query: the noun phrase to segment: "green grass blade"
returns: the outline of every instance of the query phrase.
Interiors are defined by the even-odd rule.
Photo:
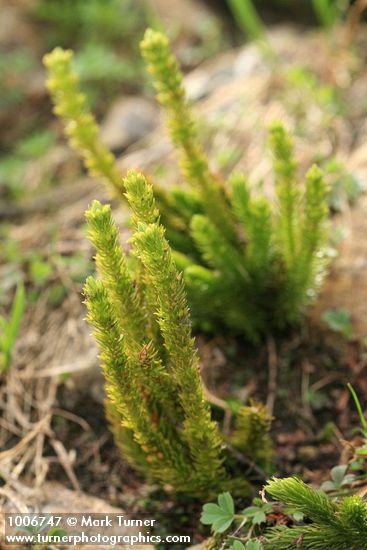
[[[367,422],[364,416],[362,409],[361,404],[357,395],[353,387],[349,382],[347,386],[352,396],[356,406],[359,416],[361,424],[364,430],[367,432]]]
[[[255,41],[264,39],[265,35],[264,27],[254,6],[252,0],[228,0],[228,4],[239,27],[248,35],[250,39]]]
[[[25,292],[23,283],[19,283],[16,292],[10,314],[10,320],[5,325],[1,343],[3,358],[2,370],[6,370],[9,368],[11,359],[12,352],[16,339],[18,335],[25,307]]]
[[[335,4],[335,0],[313,0],[313,7],[316,15],[321,25],[325,28],[331,28],[336,22],[338,18],[338,10]]]

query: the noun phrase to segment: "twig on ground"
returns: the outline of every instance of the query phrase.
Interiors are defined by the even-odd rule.
[[[347,19],[345,26],[345,34],[344,47],[349,48],[355,36],[361,20],[363,13],[367,8],[367,0],[357,0],[349,9]]]
[[[266,480],[268,479],[268,475],[266,474],[264,470],[257,465],[252,460],[247,458],[241,453],[234,448],[229,444],[227,442],[226,447],[226,448],[233,456],[239,463],[241,463],[257,473],[262,480]]]
[[[268,358],[268,364],[269,368],[268,373],[268,392],[266,404],[270,415],[272,416],[273,414],[276,399],[277,387],[278,360],[275,342],[271,336],[268,336],[267,340]]]
[[[50,442],[56,453],[59,459],[59,461],[71,483],[73,487],[77,492],[81,492],[81,488],[78,481],[76,476],[72,467],[74,461],[71,458],[69,454],[66,450],[64,446],[60,441],[51,438]]]

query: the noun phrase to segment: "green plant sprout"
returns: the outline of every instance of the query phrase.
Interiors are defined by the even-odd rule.
[[[250,39],[256,41],[265,41],[265,28],[259,16],[252,0],[227,0],[228,5],[232,12],[234,18],[239,27]]]
[[[360,496],[344,496],[338,499],[327,495],[324,491],[311,488],[296,477],[283,479],[273,479],[267,482],[264,489],[276,502],[269,502],[265,499],[254,499],[253,505],[236,514],[233,498],[228,492],[218,496],[218,504],[204,504],[201,522],[212,527],[214,538],[208,543],[211,548],[227,548],[238,550],[253,548],[260,550],[291,550],[298,548],[309,550],[328,550],[332,548],[339,550],[367,550],[367,505]],[[271,525],[275,518],[280,522],[275,525]],[[230,530],[232,524],[236,524],[235,530]],[[342,482],[343,474],[338,481]]]
[[[0,373],[6,372],[10,366],[12,357],[12,353],[19,331],[25,308],[25,292],[23,284],[19,283],[17,287],[8,320],[4,317],[0,316]]]
[[[347,386],[351,394],[355,404],[359,417],[361,425],[359,429],[363,436],[367,439],[367,422],[364,416],[361,404],[356,392],[353,387],[349,382]]]
[[[350,383],[347,384],[348,388],[351,394],[355,404],[359,417],[360,423],[360,427],[356,428],[355,432],[362,434],[363,439],[362,443],[358,445],[355,451],[355,456],[350,465],[350,469],[358,473],[356,479],[361,480],[367,478],[366,470],[367,448],[367,422],[365,418],[361,404],[356,392],[353,387]]]
[[[249,483],[231,479],[225,469],[225,444],[217,423],[212,420],[199,373],[199,360],[191,333],[191,324],[182,275],[177,271],[153,195],[152,187],[141,173],[130,171],[124,182],[127,198],[133,213],[132,251],[129,257],[124,254],[118,242],[118,229],[112,217],[110,206],[94,201],[86,213],[88,234],[96,249],[96,263],[100,278],[88,277],[85,287],[88,320],[94,329],[94,334],[100,347],[102,365],[107,382],[107,413],[117,442],[124,454],[134,466],[148,477],[171,487],[176,491],[197,496],[215,493],[224,484],[248,491]],[[269,433],[270,419],[264,408],[254,405],[241,408],[241,423],[234,428],[234,446],[239,440],[243,454],[252,454],[254,416],[260,420],[256,433],[259,457],[270,454]]]
[[[330,29],[336,25],[341,19],[348,9],[350,4],[348,0],[312,0],[313,8],[319,22],[322,26],[326,30]]]
[[[50,71],[50,77],[47,82],[48,89],[52,92],[55,105],[55,112],[65,121],[65,131],[70,141],[71,146],[78,150],[91,174],[104,180],[116,195],[120,196],[123,192],[121,176],[115,164],[115,160],[113,156],[102,143],[99,137],[99,130],[94,117],[88,110],[86,96],[79,91],[79,83],[77,75],[72,71],[71,66],[73,51],[56,48],[52,53],[44,57],[44,62]]]
[[[351,496],[343,497],[337,501],[329,497],[323,492],[309,487],[297,478],[287,478],[282,480],[276,479],[269,481],[265,488],[270,495],[277,500],[300,511],[311,523],[288,527],[284,525],[268,529],[265,535],[268,541],[268,545],[264,545],[265,550],[290,550],[294,548],[294,541],[299,541],[300,547],[309,550],[328,550],[332,547],[336,550],[367,550],[367,505],[360,496]]]

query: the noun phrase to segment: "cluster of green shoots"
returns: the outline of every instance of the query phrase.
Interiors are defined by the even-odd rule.
[[[100,347],[102,364],[107,384],[107,412],[117,443],[131,463],[148,477],[174,489],[192,495],[213,495],[221,487],[231,484],[225,465],[226,441],[220,432],[218,424],[211,419],[210,407],[205,397],[199,371],[199,359],[191,333],[191,324],[182,275],[177,270],[154,200],[152,187],[141,174],[131,171],[124,181],[126,196],[133,213],[133,236],[131,240],[132,250],[129,256],[125,255],[118,241],[118,229],[112,217],[110,207],[95,200],[86,213],[89,236],[96,249],[96,263],[100,278],[88,278],[85,289],[88,318]],[[270,455],[269,429],[271,420],[264,407],[253,405],[239,408],[237,423],[228,441],[240,453],[266,462]],[[235,482],[245,491],[246,482]]]
[[[274,204],[261,193],[256,193],[244,175],[235,173],[225,182],[211,172],[208,159],[203,150],[192,110],[185,96],[182,76],[176,60],[170,51],[168,39],[160,33],[148,29],[140,47],[156,86],[158,100],[166,111],[168,128],[173,142],[179,151],[181,167],[187,186],[165,191],[155,187],[155,194],[167,237],[173,249],[176,266],[183,274],[193,321],[202,329],[216,330],[222,326],[255,341],[260,339],[267,331],[280,329],[299,320],[308,304],[316,295],[325,270],[325,254],[327,239],[325,224],[328,214],[326,198],[327,188],[322,173],[315,165],[306,173],[304,185],[300,183],[290,135],[280,123],[273,124],[270,131],[270,146],[274,160],[274,173],[276,200]],[[71,145],[79,151],[91,173],[104,181],[114,194],[124,200],[124,187],[113,157],[100,141],[98,127],[92,115],[87,109],[85,97],[79,90],[78,79],[71,66],[72,53],[58,48],[44,58],[49,71],[48,85],[54,100],[56,113],[63,118]]]

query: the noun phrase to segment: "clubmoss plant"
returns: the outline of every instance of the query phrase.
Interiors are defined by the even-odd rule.
[[[209,405],[205,399],[199,372],[199,359],[191,333],[191,324],[182,275],[177,271],[153,196],[152,187],[141,174],[131,171],[124,182],[127,198],[133,212],[132,254],[127,258],[118,243],[118,229],[112,217],[110,207],[94,201],[86,213],[89,236],[96,249],[96,263],[100,278],[87,280],[85,290],[88,320],[94,328],[94,334],[100,346],[102,363],[107,383],[107,413],[118,444],[135,467],[150,477],[190,495],[206,495],[215,493],[221,485],[230,483],[224,464],[225,446],[217,424],[212,419]],[[253,415],[259,414],[256,405],[247,416],[248,425],[252,425]],[[247,433],[247,442],[252,441],[244,425],[242,431]],[[259,441],[265,441],[261,432]]]
[[[233,329],[243,331],[254,340],[270,327],[280,327],[299,318],[306,304],[316,293],[325,266],[326,222],[328,211],[326,200],[327,187],[322,174],[317,167],[312,167],[306,176],[304,187],[299,184],[296,161],[294,157],[292,139],[280,123],[273,124],[270,131],[270,147],[273,154],[277,204],[273,207],[265,197],[253,195],[247,180],[242,174],[232,174],[227,186],[212,174],[200,143],[196,125],[183,90],[183,77],[170,51],[168,39],[159,32],[147,30],[141,48],[158,93],[157,98],[167,113],[167,124],[173,141],[180,153],[182,169],[193,193],[197,193],[201,213],[193,212],[188,223],[188,230],[201,257],[201,266],[194,261],[185,266],[185,277],[194,315],[223,321]],[[177,211],[181,209],[181,195],[176,200]]]
[[[185,95],[182,74],[179,68],[177,60],[171,52],[168,39],[164,34],[148,29],[141,44],[142,53],[148,64],[148,71],[153,77],[155,87],[157,91],[157,97],[162,106],[166,109],[168,117],[168,124],[172,140],[179,150],[181,165],[184,175],[191,186],[199,195],[201,205],[209,217],[216,220],[216,224],[223,232],[230,241],[237,239],[234,224],[233,215],[225,198],[225,191],[223,185],[214,177],[209,168],[209,163],[198,138],[198,133],[193,114]]]
[[[230,443],[244,455],[249,458],[267,471],[270,465],[270,461],[272,454],[272,448],[270,434],[271,423],[272,419],[269,414],[265,405],[250,401],[249,405],[240,407],[236,415],[234,430],[230,437]]]
[[[296,548],[307,550],[328,550],[333,547],[337,550],[367,550],[367,504],[361,497],[355,495],[332,498],[321,490],[311,488],[298,478],[292,477],[283,479],[273,479],[267,482],[264,489],[276,501],[254,498],[252,505],[237,513],[235,509],[234,501],[229,493],[221,493],[218,498],[218,504],[210,503],[204,505],[200,522],[212,526],[213,537],[209,541],[208,547],[213,549],[228,548],[232,550],[292,550]]]
[[[285,479],[275,479],[267,483],[266,491],[277,500],[295,509],[300,512],[311,521],[311,523],[293,527],[281,526],[269,529],[266,535],[268,543],[263,547],[268,550],[292,550],[295,546],[295,541],[299,541],[297,546],[306,550],[328,550],[332,548],[339,550],[367,550],[367,505],[361,497],[355,495],[343,497],[338,501],[333,500],[321,491],[310,488],[298,478],[287,478]]]
[[[88,109],[86,97],[80,90],[78,76],[72,69],[73,52],[57,47],[49,54],[45,55],[44,62],[49,71],[49,77],[47,81],[47,86],[55,104],[54,112],[64,120],[66,134],[72,147],[80,153],[91,175],[102,179],[119,197],[123,193],[122,178],[116,166],[114,156],[103,144],[100,139],[98,126],[94,117]]]
[[[303,186],[299,177],[291,136],[280,123],[274,123],[270,130],[270,148],[273,156],[276,199],[274,204],[264,196],[254,193],[246,177],[241,174],[232,174],[226,183],[212,172],[199,137],[199,133],[191,107],[185,95],[182,73],[171,51],[167,37],[161,33],[148,29],[141,45],[142,52],[154,81],[158,99],[165,111],[171,138],[179,153],[181,166],[188,188],[174,188],[166,192],[155,189],[162,222],[166,229],[167,238],[174,250],[174,259],[179,270],[183,272],[193,321],[202,329],[215,331],[224,326],[256,342],[269,331],[282,329],[289,324],[298,322],[308,305],[316,296],[325,272],[327,239],[326,222],[328,214],[326,183],[320,170],[314,166],[308,172]],[[78,88],[76,75],[71,71],[70,61],[71,53],[57,49],[46,57],[45,62],[49,69],[48,86],[53,96],[56,112],[66,120],[66,130],[74,147],[80,151],[92,173],[103,178],[120,197],[124,197],[124,189],[113,158],[100,142],[97,127],[92,115],[87,111],[83,97]]]

